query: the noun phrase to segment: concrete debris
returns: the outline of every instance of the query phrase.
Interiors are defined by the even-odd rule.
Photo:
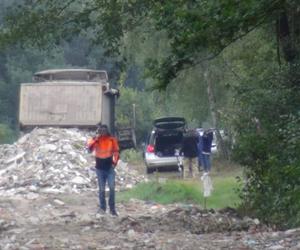
[[[74,129],[48,128],[37,128],[22,136],[14,145],[0,145],[0,196],[11,196],[17,194],[40,193],[52,194],[67,193],[77,193],[88,190],[97,190],[96,175],[94,169],[94,157],[86,151],[85,145],[88,137],[92,136],[90,132],[84,130]],[[121,161],[116,168],[116,189],[121,190],[133,187],[135,184],[146,180],[145,176],[141,176],[131,170],[128,164]],[[31,194],[29,198],[34,199],[35,195]]]
[[[15,224],[15,222],[13,221],[8,221],[0,218],[0,233],[3,231],[7,230],[14,226]]]
[[[135,211],[135,217],[123,217],[121,224],[125,226],[121,231],[126,231],[130,229],[139,232],[150,232],[159,231],[174,232],[186,231],[195,234],[205,234],[214,232],[217,233],[239,231],[252,231],[255,229],[256,232],[261,231],[268,231],[269,229],[264,225],[257,223],[257,219],[251,219],[247,217],[241,218],[236,214],[235,215],[225,210],[216,211],[212,209],[208,211],[203,209],[199,206],[182,204],[173,204],[169,205],[151,204],[133,199],[123,208],[129,212]],[[129,230],[127,234],[132,233]]]
[[[17,249],[93,249],[97,250],[108,249],[191,249],[215,250],[222,249],[248,249],[259,250],[268,249],[272,250],[283,249],[299,250],[300,234],[300,229],[274,232],[269,228],[248,217],[240,218],[230,210],[204,210],[199,206],[183,204],[177,204],[163,205],[151,202],[147,202],[133,199],[125,203],[117,203],[119,217],[111,217],[108,212],[98,217],[97,210],[96,197],[91,191],[71,194],[63,193],[58,195],[52,194],[33,201],[29,201],[23,197],[4,199],[0,197],[0,249],[6,249],[10,250]]]
[[[66,204],[62,201],[57,199],[55,199],[52,201],[58,205],[62,206]]]

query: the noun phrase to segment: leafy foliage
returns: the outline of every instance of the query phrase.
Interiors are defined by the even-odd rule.
[[[5,144],[12,143],[16,138],[16,133],[5,124],[0,124],[0,144]]]
[[[246,167],[246,182],[243,192],[244,203],[257,214],[260,218],[284,227],[296,226],[299,225],[299,217],[295,220],[295,214],[298,214],[300,209],[298,200],[300,193],[299,183],[300,159],[299,155],[300,149],[300,120],[299,105],[296,100],[299,100],[300,94],[298,80],[298,71],[299,66],[295,65],[292,72],[290,68],[283,71],[271,80],[252,84],[253,88],[243,92],[239,92],[238,101],[240,105],[239,114],[240,119],[235,122],[238,134],[237,139],[240,142],[236,146],[235,150],[237,159]],[[295,86],[291,88],[286,86]]]
[[[165,88],[170,81],[177,76],[178,72],[189,66],[198,64],[205,58],[214,57],[230,44],[244,36],[263,23],[272,23],[277,20],[279,14],[286,10],[293,10],[298,6],[296,1],[269,0],[261,1],[257,0],[245,1],[183,1],[179,0],[166,2],[158,1],[131,0],[125,1],[114,0],[110,1],[100,0],[81,1],[71,0],[66,2],[41,0],[37,1],[25,0],[20,1],[17,9],[13,8],[1,33],[0,40],[4,45],[5,42],[29,40],[39,45],[48,44],[49,40],[57,43],[63,36],[68,38],[87,29],[93,31],[95,42],[104,44],[111,51],[120,52],[121,41],[127,33],[144,24],[145,20],[152,20],[146,22],[150,26],[154,27],[158,30],[166,32],[170,46],[170,54],[161,60],[155,59],[150,67],[153,76],[160,81],[158,87]]]

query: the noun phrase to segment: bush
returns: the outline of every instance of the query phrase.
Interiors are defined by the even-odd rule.
[[[254,214],[267,223],[274,224],[281,228],[286,228],[300,226],[300,133],[300,109],[299,105],[300,95],[300,91],[299,84],[294,84],[293,79],[300,79],[299,70],[294,72],[288,71],[288,75],[284,72],[269,82],[261,82],[252,89],[248,92],[242,93],[239,97],[240,108],[239,119],[235,124],[238,132],[237,141],[234,151],[235,158],[245,167],[246,181],[244,187],[241,191],[241,197],[244,203]]]
[[[11,129],[5,124],[0,124],[0,144],[4,144],[13,143],[15,141],[16,137],[16,132]]]

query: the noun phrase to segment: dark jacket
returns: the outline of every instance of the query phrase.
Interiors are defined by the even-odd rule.
[[[184,157],[191,158],[197,157],[198,155],[198,147],[197,145],[199,140],[198,136],[194,135],[195,136],[188,135],[190,136],[185,136],[183,137],[181,153],[185,154],[184,155]]]
[[[202,143],[203,141],[202,146],[203,146],[202,151],[204,153],[211,153],[211,149],[213,138],[213,132],[211,131],[207,132],[205,132],[202,137]]]

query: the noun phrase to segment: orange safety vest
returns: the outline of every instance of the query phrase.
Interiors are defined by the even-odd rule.
[[[116,165],[119,159],[119,146],[116,138],[108,135],[104,135],[99,137],[90,139],[88,140],[87,145],[89,149],[95,152],[95,156],[98,158],[103,159],[111,157],[113,157],[113,163]]]

